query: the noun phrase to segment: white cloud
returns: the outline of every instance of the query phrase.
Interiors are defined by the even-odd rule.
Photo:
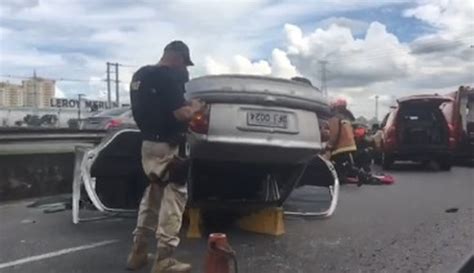
[[[351,99],[351,106],[362,114],[370,115],[373,111],[368,107],[369,97],[378,94],[390,97],[431,90],[448,90],[459,84],[473,82],[469,78],[473,70],[474,50],[468,46],[473,43],[473,5],[468,0],[424,0],[417,2],[398,0],[383,1],[369,0],[352,1],[332,0],[316,6],[313,1],[293,0],[220,1],[216,0],[192,1],[185,0],[171,1],[116,1],[50,0],[46,1],[24,0],[19,1],[3,0],[0,9],[0,36],[2,40],[0,47],[1,73],[27,75],[35,68],[41,76],[87,79],[94,79],[84,83],[58,82],[67,97],[85,91],[90,98],[106,99],[105,62],[110,61],[140,66],[157,62],[166,43],[174,39],[181,39],[188,43],[196,66],[191,69],[191,75],[230,73],[262,74],[288,78],[297,75],[308,77],[317,86],[320,81],[320,60],[328,60],[328,86],[331,93],[344,95]],[[422,35],[411,42],[403,42],[381,22],[365,22],[340,15],[352,11],[361,12],[370,8],[390,8],[430,26],[430,34]],[[136,68],[120,67],[121,91],[122,100],[127,97],[128,82]],[[404,2],[409,8],[404,12],[397,4]],[[384,22],[391,19],[383,17],[379,21]],[[308,25],[317,26],[308,31]]]
[[[328,29],[318,29],[307,35],[301,35],[301,31],[295,26],[286,26],[289,59],[303,75],[315,79],[319,79],[321,66],[319,61],[327,60],[329,86],[336,87],[364,86],[374,82],[390,80],[405,76],[412,69],[413,59],[409,54],[409,48],[405,45],[400,43],[394,35],[387,32],[385,26],[377,22],[372,22],[369,27],[364,39],[355,39],[349,29],[332,24]]]
[[[215,60],[210,57],[206,59],[206,69],[207,73],[212,74],[229,74],[227,73],[236,74],[241,74],[264,75],[271,75],[271,68],[268,62],[263,60],[253,62],[247,58],[240,55],[233,56],[233,58],[231,63],[227,65],[219,62]]]
[[[318,26],[322,28],[327,28],[332,25],[338,25],[338,26],[350,29],[353,34],[355,35],[364,34],[368,28],[370,24],[364,21],[352,19],[344,17],[331,17],[326,19],[325,19],[318,23]]]
[[[366,28],[364,38],[355,38],[354,30],[361,33],[362,29],[356,30],[348,21],[332,18],[320,23],[321,27],[307,34],[297,25],[287,24],[283,27],[286,40],[286,50],[274,49],[270,62],[271,75],[287,77],[292,74],[300,74],[309,78],[315,83],[319,83],[320,75],[320,60],[328,60],[328,81],[330,96],[334,98],[343,97],[347,99],[352,109],[359,113],[370,117],[373,113],[374,96],[378,94],[382,112],[395,103],[395,97],[418,93],[445,93],[455,90],[456,86],[463,84],[473,84],[474,54],[471,47],[474,28],[470,27],[472,23],[473,5],[466,4],[467,1],[425,1],[417,7],[404,11],[404,16],[412,16],[434,27],[436,32],[421,36],[410,43],[403,43],[393,34],[389,32],[384,24],[377,22],[370,23]],[[280,73],[274,55],[284,56],[284,67],[290,67],[290,72]],[[234,72],[229,64],[217,63],[222,67],[221,72]],[[467,33],[467,37],[460,35]],[[471,16],[465,16],[470,12]]]
[[[206,59],[205,64],[206,72],[209,74],[228,74],[232,73],[230,67],[224,64],[222,64],[215,60],[211,57],[208,56]]]
[[[234,57],[232,70],[239,74],[245,74],[268,75],[271,73],[271,69],[267,61],[260,60],[260,61],[253,62],[248,59],[247,58],[240,55],[237,55]]]
[[[474,30],[474,22],[473,18],[474,12],[474,5],[472,1],[460,0],[424,0],[422,1],[418,1],[419,5],[414,8],[405,10],[404,15],[408,17],[414,17],[438,28],[442,32],[450,32],[451,35],[465,34],[467,30],[472,34]]]
[[[287,53],[279,49],[274,49],[271,58],[271,63],[264,60],[252,61],[247,58],[240,55],[234,56],[233,60],[228,65],[224,62],[219,62],[210,57],[206,58],[205,69],[206,67],[206,73],[211,74],[241,74],[264,75],[271,75],[275,77],[290,78],[299,74],[288,58]]]
[[[63,91],[56,85],[55,88],[55,97],[58,98],[64,98],[66,97]]]
[[[272,75],[276,77],[289,78],[296,76],[300,74],[297,70],[295,66],[293,65],[288,57],[287,53],[279,49],[274,49],[272,53],[271,64],[272,71]]]
[[[39,0],[3,0],[0,9],[5,9],[5,12],[10,11],[17,11],[22,9],[29,8],[36,6],[39,4]]]

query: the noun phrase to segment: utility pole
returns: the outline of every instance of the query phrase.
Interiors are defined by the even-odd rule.
[[[375,119],[378,123],[378,118],[379,106],[378,101],[379,103],[379,97],[377,94],[375,97]]]
[[[116,101],[117,107],[120,107],[119,87],[119,64],[117,63],[115,63],[115,81],[116,97]]]
[[[320,76],[321,86],[321,91],[323,94],[323,95],[327,96],[327,69],[326,65],[328,64],[328,61],[324,60],[320,60],[319,63],[321,65],[321,69],[320,73],[321,77]]]
[[[115,74],[115,80],[114,78],[115,86],[115,102],[119,108],[120,103],[120,94],[119,89],[120,91],[119,82],[119,68],[120,64],[119,63],[115,63],[107,62],[107,80],[106,78],[107,84],[107,98],[108,108],[112,108],[111,80],[111,76],[112,70],[111,72],[111,67],[113,67]]]
[[[111,108],[111,92],[110,75],[110,67],[111,63],[107,62],[107,74],[106,78],[107,84],[107,100],[108,108]]]

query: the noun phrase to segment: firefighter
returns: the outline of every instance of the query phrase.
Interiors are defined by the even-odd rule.
[[[341,183],[347,183],[347,176],[357,176],[356,168],[354,164],[354,158],[357,147],[355,142],[353,130],[351,122],[355,120],[354,116],[347,108],[347,102],[343,99],[338,99],[330,105],[332,117],[329,120],[329,134],[330,132],[329,140],[326,146],[326,157],[330,159],[334,164]],[[361,185],[362,181],[359,180],[357,185]]]
[[[187,128],[187,124],[195,113],[203,107],[202,103],[196,100],[187,105],[184,98],[184,85],[188,78],[187,67],[193,65],[187,45],[181,41],[173,41],[166,46],[162,57],[158,64],[141,67],[133,76],[130,88],[132,110],[134,118],[143,136],[142,151],[142,163],[143,169],[150,182],[142,198],[139,208],[137,224],[135,228],[132,249],[127,260],[127,267],[130,271],[139,269],[147,263],[147,252],[146,236],[154,233],[157,240],[157,252],[151,273],[172,272],[189,272],[192,267],[188,264],[180,262],[173,258],[173,253],[180,241],[178,234],[182,224],[182,217],[187,200],[187,190],[184,179],[175,179],[176,175],[172,173],[173,167],[179,163],[179,147],[184,141],[184,134]]]

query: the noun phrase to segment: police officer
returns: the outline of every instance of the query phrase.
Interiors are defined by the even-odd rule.
[[[130,88],[132,110],[134,118],[143,136],[142,151],[142,163],[144,171],[149,178],[150,184],[145,191],[141,201],[138,214],[137,225],[133,233],[133,246],[127,260],[127,269],[136,270],[147,264],[147,251],[146,236],[154,232],[157,240],[157,253],[151,273],[172,272],[189,272],[192,267],[188,264],[182,263],[171,257],[180,240],[178,235],[182,222],[182,217],[187,200],[187,191],[185,183],[181,181],[170,181],[170,167],[178,156],[179,146],[183,139],[187,124],[194,114],[204,106],[198,101],[192,101],[188,105],[184,98],[184,85],[189,79],[187,67],[193,65],[187,45],[181,41],[173,41],[165,47],[163,55],[158,64],[141,67],[134,75]]]

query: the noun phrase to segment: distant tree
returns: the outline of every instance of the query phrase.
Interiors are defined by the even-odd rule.
[[[41,124],[41,120],[38,115],[32,115],[28,114],[23,118],[23,122],[28,126],[35,127],[39,127]]]
[[[90,108],[90,111],[93,112],[98,112],[99,110],[98,105],[95,103],[93,103]]]
[[[77,119],[70,119],[67,121],[68,127],[68,128],[73,129],[79,129],[79,120]]]
[[[376,124],[380,122],[374,117],[372,118],[367,122],[371,125]]]
[[[368,124],[368,120],[363,116],[360,116],[354,120],[358,123],[366,124],[366,125]]]
[[[51,114],[45,114],[47,115],[43,115],[40,119],[40,122],[41,126],[55,126],[57,124],[58,120],[58,119],[57,115]]]

